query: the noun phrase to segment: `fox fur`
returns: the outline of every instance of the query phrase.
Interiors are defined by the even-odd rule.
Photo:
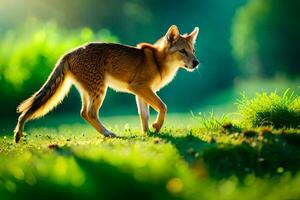
[[[195,55],[194,45],[199,31],[197,26],[191,34],[180,35],[178,28],[173,24],[164,36],[158,40],[155,44],[141,43],[136,47],[119,44],[109,43],[99,43],[95,42],[86,44],[77,48],[62,56],[45,83],[40,89],[17,107],[17,112],[20,113],[15,130],[15,142],[18,142],[23,135],[24,126],[27,121],[38,118],[46,114],[62,101],[73,83],[75,85],[81,96],[82,101],[81,116],[89,123],[100,133],[107,137],[115,137],[116,135],[105,128],[99,119],[98,112],[105,97],[107,88],[110,87],[118,91],[126,92],[135,95],[139,114],[143,131],[148,132],[149,106],[153,107],[158,113],[156,120],[152,125],[156,133],[160,130],[163,124],[167,110],[166,106],[156,93],[159,90],[171,81],[180,67],[192,71],[199,63]]]

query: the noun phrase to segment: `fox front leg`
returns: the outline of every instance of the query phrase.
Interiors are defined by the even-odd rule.
[[[144,100],[140,97],[136,96],[136,100],[138,111],[139,116],[141,121],[141,126],[143,131],[146,132],[150,129],[148,128],[149,112],[149,106],[145,100]]]
[[[167,108],[166,106],[158,96],[147,86],[135,84],[136,85],[131,85],[130,90],[135,94],[141,98],[145,101],[158,112],[158,114],[156,120],[152,125],[152,126],[155,130],[155,132],[159,132],[164,122],[165,116],[166,116]]]

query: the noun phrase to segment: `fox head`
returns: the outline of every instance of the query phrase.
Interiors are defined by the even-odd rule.
[[[189,71],[192,71],[198,66],[199,62],[197,58],[196,58],[194,45],[199,31],[199,27],[195,27],[193,31],[189,34],[187,34],[181,35],[176,25],[172,25],[168,30],[167,32],[160,42],[161,47],[165,50],[166,61],[169,65],[177,67],[182,67]]]

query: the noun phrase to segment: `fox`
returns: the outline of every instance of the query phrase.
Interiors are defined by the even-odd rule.
[[[165,35],[153,44],[149,43],[140,43],[136,46],[132,46],[114,43],[109,43],[91,42],[83,45],[68,52],[60,58],[46,81],[41,88],[17,107],[17,113],[19,113],[17,124],[14,130],[14,139],[17,144],[23,136],[24,127],[26,122],[44,116],[60,103],[67,94],[71,86],[74,85],[80,94],[82,103],[80,115],[85,120],[101,134],[106,137],[117,137],[117,135],[106,128],[101,122],[99,118],[99,110],[105,97],[107,88],[111,88],[117,91],[129,93],[135,95],[138,112],[141,123],[141,128],[143,132],[149,132],[149,105],[158,113],[156,119],[152,125],[154,132],[159,132],[164,124],[167,111],[167,106],[156,93],[166,85],[171,82],[179,68],[183,68],[188,71],[192,71],[198,66],[199,62],[195,54],[195,44],[199,29],[197,26],[191,33],[182,35],[176,25],[170,26]]]

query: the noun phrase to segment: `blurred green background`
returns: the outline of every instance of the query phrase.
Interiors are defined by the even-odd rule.
[[[15,107],[23,100],[38,90],[47,78],[58,58],[65,52],[86,42],[93,41],[117,42],[131,45],[135,45],[140,42],[153,42],[164,34],[170,25],[176,24],[182,33],[191,32],[195,26],[201,27],[196,46],[197,55],[201,63],[200,67],[191,74],[181,69],[172,83],[158,93],[168,106],[170,112],[176,112],[205,111],[214,109],[220,112],[232,111],[233,103],[241,91],[245,91],[251,95],[262,90],[284,90],[290,87],[298,93],[300,82],[300,69],[298,56],[300,51],[299,37],[300,33],[299,13],[300,1],[290,0],[285,1],[279,0],[199,0],[175,1],[167,0],[163,1],[155,0],[50,0],[0,0],[0,9],[0,117],[2,121],[16,121]],[[136,113],[134,96],[109,91],[101,111],[104,116],[132,114]],[[55,110],[54,115],[58,113],[79,115],[80,105],[80,99],[77,91],[73,88],[69,96],[59,108]]]

